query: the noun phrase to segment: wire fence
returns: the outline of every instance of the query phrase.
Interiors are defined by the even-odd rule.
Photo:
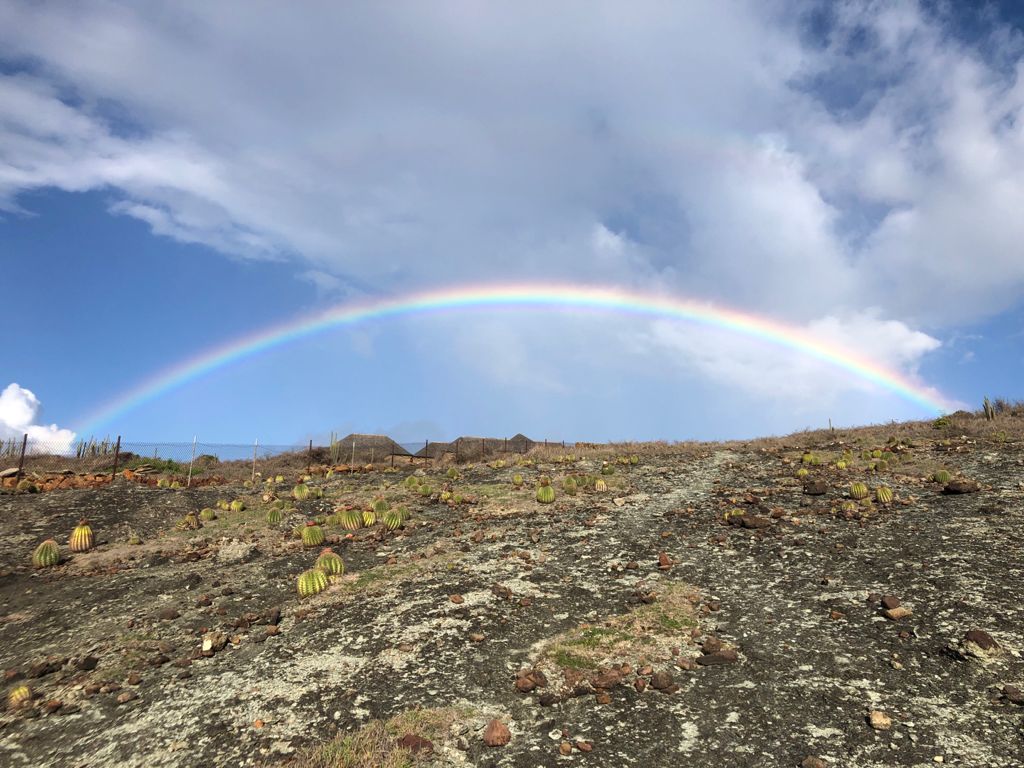
[[[0,442],[0,485],[5,488],[32,487],[40,490],[94,486],[111,480],[117,475],[148,484],[177,483],[187,487],[277,475],[292,476],[329,469],[352,472],[439,461],[468,462],[487,460],[507,454],[523,454],[539,446],[566,448],[564,441],[534,441],[520,434],[507,438],[460,437],[452,441],[399,442],[383,435],[350,435],[339,438],[332,434],[327,445],[301,444],[226,444],[220,443],[125,441],[121,436],[100,440],[64,440],[32,438],[27,434]]]

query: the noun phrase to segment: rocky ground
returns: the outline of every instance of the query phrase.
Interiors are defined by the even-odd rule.
[[[575,457],[540,456],[520,467],[466,466],[453,481],[442,467],[418,470],[434,492],[427,497],[403,483],[411,469],[312,479],[325,497],[297,502],[281,523],[267,524],[263,488],[155,489],[120,480],[103,488],[0,495],[0,662],[9,692],[27,684],[33,698],[0,714],[0,764],[7,766],[141,766],[356,765],[353,745],[373,742],[393,763],[532,767],[573,763],[610,766],[1022,766],[1024,576],[1024,451],[1020,442],[939,434],[888,444],[877,431],[824,436],[790,448],[760,444],[642,452],[633,466],[594,450]],[[412,512],[402,530],[323,528],[347,571],[319,595],[299,600],[295,581],[320,552],[303,546],[293,527],[345,505],[361,510],[377,495]],[[178,519],[222,499],[244,499],[246,511],[224,512],[198,530],[177,530]],[[88,517],[99,544],[87,553],[70,554],[66,539],[80,516]],[[48,536],[60,541],[65,561],[54,567],[34,569],[29,555]],[[893,489],[893,503],[849,503],[850,483]],[[534,500],[539,476],[551,476],[558,498],[547,506]],[[570,474],[592,484],[571,497],[561,485]],[[953,473],[950,488],[931,479],[940,467]],[[447,482],[464,503],[439,500]],[[596,476],[608,482],[605,493],[591,487]],[[295,477],[274,491],[287,497]],[[882,463],[860,453],[880,450]]]

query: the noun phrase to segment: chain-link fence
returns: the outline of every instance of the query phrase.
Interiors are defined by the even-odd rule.
[[[100,440],[37,438],[25,435],[0,442],[0,481],[4,487],[14,487],[24,480],[40,489],[88,487],[110,481],[117,474],[147,484],[167,483],[195,486],[281,474],[289,477],[319,469],[331,468],[337,471],[354,471],[421,462],[452,461],[456,462],[481,461],[508,454],[524,454],[538,446],[565,448],[565,442],[534,441],[520,434],[510,438],[461,437],[451,441],[398,442],[384,435],[353,434],[340,438],[332,434],[326,445],[314,445],[313,440],[304,445],[218,444],[195,441],[177,443],[165,442],[127,441],[119,437]]]

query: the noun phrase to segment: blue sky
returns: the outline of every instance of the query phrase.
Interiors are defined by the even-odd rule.
[[[1024,21],[1016,4],[974,5],[912,2],[616,4],[517,5],[513,8],[397,4],[380,7],[312,3],[300,19],[272,4],[177,4],[159,10],[121,2],[35,3],[5,0],[0,3],[0,249],[8,321],[0,378],[0,436],[68,437],[99,407],[167,367],[232,339],[338,303],[469,283],[556,281],[677,295],[772,318],[860,354],[972,408],[987,394],[1021,398],[1024,337]],[[499,310],[390,319],[307,339],[222,368],[103,423],[95,429],[137,440],[288,443],[337,431],[386,431],[405,441],[482,434],[595,440],[725,438],[930,416],[918,406],[831,366],[737,335],[679,323],[586,313]]]

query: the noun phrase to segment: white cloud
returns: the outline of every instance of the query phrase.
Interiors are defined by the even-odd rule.
[[[913,0],[835,3],[827,37],[810,41],[799,10],[780,2],[645,4],[562,3],[556,15],[540,4],[488,5],[450,12],[431,4],[306,4],[301,15],[282,5],[249,3],[179,4],[163,9],[112,0],[42,4],[13,0],[0,6],[0,44],[25,72],[0,76],[0,207],[30,206],[21,193],[47,187],[110,192],[112,212],[143,220],[158,234],[248,258],[295,260],[296,274],[327,295],[408,289],[455,282],[559,279],[661,290],[763,313],[867,352],[911,376],[951,328],[1007,310],[1024,292],[1024,82],[1020,38],[999,29],[975,47],[956,41],[940,19]],[[607,356],[680,354],[675,369],[733,383],[765,398],[772,387],[840,399],[859,384],[812,361],[714,331],[697,335],[668,323],[605,323],[598,335]],[[564,384],[543,364],[547,341],[529,344],[499,321],[454,330],[455,352],[466,366],[488,367],[488,349],[503,348],[524,380],[555,391]],[[421,340],[442,349],[447,336]]]
[[[27,433],[30,442],[37,442],[51,446],[54,450],[68,447],[75,438],[75,432],[60,428],[56,424],[40,425],[35,423],[40,414],[41,403],[33,392],[12,382],[0,394],[0,440],[19,439]]]

